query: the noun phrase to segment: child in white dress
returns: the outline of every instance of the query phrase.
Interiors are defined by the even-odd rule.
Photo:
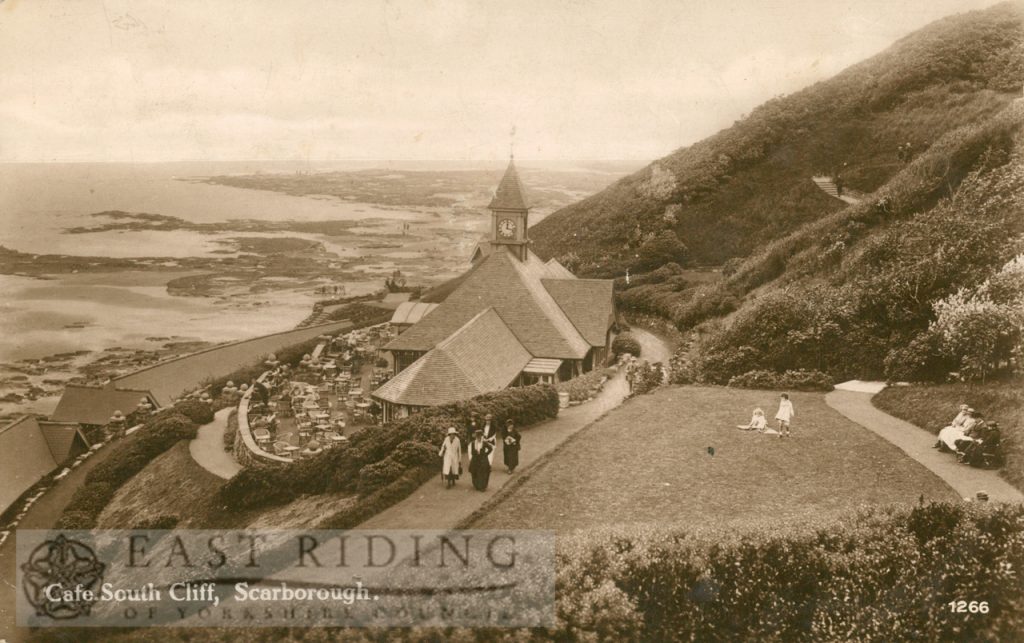
[[[737,428],[741,430],[756,430],[759,432],[764,432],[767,425],[766,418],[762,409],[758,408],[755,408],[751,419],[748,425],[737,425]]]
[[[791,437],[790,424],[795,415],[795,411],[787,393],[782,393],[779,408],[775,418],[778,422],[778,430],[780,437]]]

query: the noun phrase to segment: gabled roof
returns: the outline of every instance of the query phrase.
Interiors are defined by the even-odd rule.
[[[488,207],[492,210],[526,210],[531,207],[523,186],[520,180],[513,160],[510,159],[509,164]]]
[[[437,303],[430,303],[418,301],[410,301],[399,304],[391,319],[391,324],[415,324],[440,305]]]
[[[566,268],[559,262],[553,258],[547,261],[546,264],[547,269],[552,278],[572,279],[576,279],[575,275]]]
[[[528,252],[526,261],[517,260],[507,251],[495,251],[475,265],[472,271],[436,310],[387,345],[386,350],[428,351],[440,343],[482,311],[493,307],[518,340],[533,356],[566,359],[583,359],[591,346],[540,281],[562,275],[552,270],[532,252]]]
[[[150,392],[145,390],[116,388],[112,382],[102,387],[68,384],[50,419],[55,422],[70,422],[93,425],[106,425],[114,412],[119,410],[126,415],[134,411],[143,397],[147,397],[153,406],[158,406],[154,397]]]
[[[605,346],[607,338],[607,332],[614,319],[613,296],[613,281],[601,279],[574,279],[543,279],[542,283],[588,343],[594,346]]]
[[[373,397],[399,404],[413,406],[431,406],[468,399],[484,393],[503,389],[513,382],[531,358],[529,351],[521,344],[494,308],[488,308],[472,318],[454,333],[374,392]]]
[[[0,427],[0,496],[0,513],[14,501],[30,486],[54,469],[60,462],[55,459],[50,447],[40,430],[38,422],[34,416],[27,415],[18,418]]]
[[[65,461],[72,452],[73,446],[77,437],[86,449],[89,445],[87,441],[81,434],[80,427],[77,423],[70,423],[38,421],[38,427],[49,448],[55,462],[59,464]]]

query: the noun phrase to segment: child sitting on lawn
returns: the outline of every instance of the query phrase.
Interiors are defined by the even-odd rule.
[[[759,432],[764,432],[766,428],[767,424],[763,410],[760,408],[755,408],[750,421],[748,425],[737,425],[737,428],[741,430],[756,430]]]

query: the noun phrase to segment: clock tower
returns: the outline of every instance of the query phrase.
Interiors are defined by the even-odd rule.
[[[528,250],[528,215],[531,208],[514,164],[514,159],[510,159],[509,164],[488,207],[492,215],[492,225],[490,242],[494,251],[503,246],[521,261],[526,261]]]

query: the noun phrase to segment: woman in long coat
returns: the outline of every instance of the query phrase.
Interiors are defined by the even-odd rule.
[[[470,459],[469,468],[472,478],[474,488],[479,491],[485,491],[488,485],[491,467],[488,457],[492,451],[492,447],[489,441],[484,439],[482,430],[476,430],[473,439],[470,443],[468,449]]]
[[[440,449],[439,454],[442,458],[442,476],[446,483],[446,488],[452,487],[460,476],[461,470],[461,443],[457,435],[457,431],[454,427],[450,427]]]
[[[505,465],[509,474],[513,473],[519,463],[519,453],[521,445],[521,435],[514,425],[513,420],[508,419],[506,423],[505,437],[503,441],[503,452]]]

